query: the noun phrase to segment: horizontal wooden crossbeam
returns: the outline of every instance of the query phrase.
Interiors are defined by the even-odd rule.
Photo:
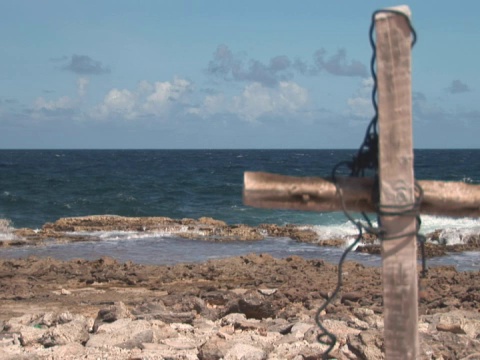
[[[292,209],[296,210],[325,212],[330,211],[342,211],[341,199],[332,180],[318,177],[296,177],[260,172],[244,172],[244,188],[243,197],[245,205],[262,208]],[[480,185],[476,185],[459,182],[446,182],[426,180],[419,180],[419,184],[423,190],[423,200],[420,207],[420,212],[424,214],[438,215],[454,217],[480,217]],[[376,212],[376,204],[372,200],[374,192],[374,180],[370,178],[343,178],[336,179],[338,187],[342,193],[346,209],[353,211]]]

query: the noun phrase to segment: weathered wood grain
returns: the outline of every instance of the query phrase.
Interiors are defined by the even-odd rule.
[[[322,212],[342,210],[341,200],[335,185],[331,179],[316,177],[296,177],[260,172],[245,172],[243,197],[245,205],[262,208],[293,209],[303,211],[315,211]],[[421,180],[417,182],[423,189],[423,200],[420,205],[420,212],[424,214],[448,216],[453,217],[480,217],[480,185],[467,184],[462,182],[446,182],[427,180]],[[372,198],[375,190],[373,178],[338,178],[338,187],[342,192],[346,208],[350,211],[376,212],[376,205]]]
[[[377,64],[379,153],[379,187],[381,210],[387,211],[414,209],[415,193],[413,162],[412,114],[411,69],[411,31],[404,16],[392,13],[381,13],[375,17]],[[379,222],[384,232],[382,246],[385,357],[389,359],[417,359],[419,355],[418,324],[418,293],[416,221],[415,215],[389,215],[381,214]],[[411,12],[407,6],[395,8],[409,17]]]

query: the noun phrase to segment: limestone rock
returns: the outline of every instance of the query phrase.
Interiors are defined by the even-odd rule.
[[[363,293],[361,292],[350,292],[346,293],[341,296],[341,301],[342,303],[346,301],[347,300],[354,302],[356,302],[365,297]]]
[[[261,349],[252,345],[243,343],[237,343],[228,350],[225,356],[225,360],[247,360],[245,359],[254,360],[264,360],[267,356],[265,352]]]
[[[85,344],[89,338],[89,323],[87,319],[81,315],[77,315],[74,319],[66,323],[60,323],[55,326],[50,328],[44,333],[39,342],[46,347],[49,347],[61,345],[66,345],[70,343],[74,343]]]
[[[291,343],[284,343],[280,344],[273,349],[269,354],[269,359],[293,359],[297,360],[311,359],[309,360],[318,359],[318,360],[322,359],[322,355],[328,347],[324,344],[314,343],[310,344],[305,341],[296,341]]]
[[[86,347],[102,348],[103,347],[114,346],[122,348],[126,348],[141,347],[141,344],[145,342],[153,342],[153,333],[152,326],[148,321],[142,320],[133,321],[129,318],[123,318],[111,323],[104,323],[99,326],[96,333],[90,336],[90,337],[86,344]]]
[[[465,334],[472,339],[477,339],[480,335],[480,314],[477,313],[474,315],[470,312],[469,312],[459,310],[450,312],[424,316],[420,319],[430,324],[429,329],[434,330],[435,329],[439,331],[450,332],[456,334]]]
[[[202,224],[210,225],[218,227],[225,227],[228,225],[223,221],[214,219],[210,217],[202,217],[198,219],[198,221],[201,225]]]
[[[240,298],[236,304],[230,308],[229,312],[237,312],[245,314],[247,318],[261,319],[270,318],[275,316],[275,310],[272,306],[270,302],[265,301],[264,296],[258,293],[259,292],[249,291],[244,296]]]
[[[53,359],[69,359],[82,358],[86,351],[84,346],[79,343],[67,343],[67,344],[53,347],[51,355]]]
[[[451,332],[439,331],[429,332],[420,333],[420,354],[423,359],[479,359],[480,349],[480,341],[476,339],[472,339],[465,335],[459,335]]]
[[[176,350],[183,350],[196,349],[197,345],[195,341],[193,339],[186,337],[179,337],[177,338],[169,338],[162,341],[163,343]]]
[[[240,322],[246,321],[246,317],[245,314],[241,313],[230,313],[222,318],[221,321],[221,325],[224,326],[229,325],[233,325]]]
[[[133,317],[123,302],[118,302],[108,308],[102,309],[99,311],[94,323],[93,328],[94,333],[98,331],[99,326],[104,323],[111,323],[119,319],[129,318]]]
[[[273,319],[269,321],[268,320],[265,322],[266,328],[267,326],[267,331],[272,332],[277,332],[283,335],[290,333],[292,328],[294,324],[286,320],[281,318],[276,318],[278,319]]]
[[[263,295],[268,296],[272,295],[277,292],[277,289],[258,289],[259,292]]]
[[[22,325],[20,331],[19,330],[20,336],[20,341],[23,347],[24,346],[30,346],[39,342],[39,341],[42,337],[46,331],[46,329],[42,329],[31,326]]]
[[[298,323],[294,324],[290,331],[295,337],[295,338],[303,340],[304,338],[305,333],[314,327],[316,325],[300,322],[296,322]]]
[[[348,347],[351,352],[357,355],[360,359],[379,360],[383,360],[385,357],[381,350],[383,346],[383,334],[378,330],[368,330],[362,332],[356,336],[352,334],[348,336]]]
[[[160,320],[166,323],[187,323],[189,324],[194,323],[193,322],[196,317],[195,312],[179,312],[165,311],[163,312],[159,312],[154,315],[154,319]]]
[[[42,315],[25,314],[24,316],[12,318],[8,320],[4,323],[4,330],[12,332],[17,332],[21,329],[23,325],[29,325],[34,326],[34,325],[39,323],[39,319],[41,319]]]
[[[211,338],[207,341],[199,348],[198,357],[201,360],[217,360],[224,359],[227,353],[231,346],[229,342],[222,338],[216,336]]]
[[[234,329],[247,330],[255,330],[263,332],[267,331],[266,330],[265,325],[257,319],[247,319],[245,315],[240,313],[233,313],[226,316],[221,319],[221,324],[223,327],[230,326]]]

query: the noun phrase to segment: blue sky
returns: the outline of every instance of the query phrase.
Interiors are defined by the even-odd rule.
[[[132,1],[114,0],[92,1],[32,1],[17,0],[0,2],[0,148],[358,148],[372,114],[370,95],[372,83],[369,71],[371,52],[368,36],[371,14],[374,10],[400,4],[386,1],[249,1]],[[446,1],[416,1],[408,3],[419,40],[413,51],[413,81],[414,139],[416,148],[480,148],[480,142],[480,21],[480,2],[471,0],[458,6]]]

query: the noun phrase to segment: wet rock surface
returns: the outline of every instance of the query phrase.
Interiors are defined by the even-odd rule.
[[[345,247],[345,239],[336,238],[330,239],[319,239],[318,234],[307,226],[301,226],[290,224],[284,226],[272,224],[262,224],[258,226],[250,226],[242,224],[229,225],[222,221],[206,217],[196,219],[173,219],[166,217],[125,217],[113,215],[98,215],[93,216],[62,218],[53,223],[47,223],[42,228],[37,230],[25,228],[19,229],[12,229],[13,239],[0,241],[0,247],[11,247],[47,245],[51,243],[69,243],[85,241],[101,241],[100,236],[95,236],[95,232],[108,231],[124,231],[149,232],[153,234],[157,232],[173,234],[178,237],[202,241],[226,242],[239,241],[260,241],[267,237],[286,237],[300,242],[316,244],[320,246],[326,246]],[[468,235],[461,244],[447,245],[441,229],[426,235],[425,257],[443,256],[453,252],[476,251],[480,250],[480,234]],[[354,251],[373,254],[381,254],[381,249],[378,239],[374,234],[363,234],[361,245]],[[420,248],[418,252],[419,258],[421,254]]]
[[[48,223],[38,230],[24,228],[14,230],[16,239],[0,242],[0,246],[16,246],[42,244],[49,241],[64,242],[89,241],[95,240],[94,236],[79,235],[78,233],[85,232],[108,231],[127,231],[171,233],[183,238],[224,242],[231,241],[258,241],[263,239],[267,236],[289,237],[299,241],[314,242],[318,236],[314,231],[291,225],[284,226],[272,225],[261,225],[257,227],[253,227],[242,224],[228,225],[222,221],[206,217],[196,219],[173,219],[166,217],[126,217],[111,215],[90,216],[69,218],[62,218],[53,223]]]
[[[295,256],[284,259],[252,254],[244,256],[193,264],[180,264],[173,266],[157,266],[122,263],[107,257],[92,261],[81,260],[63,261],[31,257],[26,259],[0,260],[0,359],[315,359],[319,359],[326,346],[316,341],[320,333],[314,322],[314,314],[335,286],[337,279],[337,266],[318,260],[307,260]],[[422,359],[474,359],[480,351],[480,281],[478,272],[458,272],[452,267],[432,268],[420,284],[419,329]],[[323,324],[338,337],[332,356],[338,359],[384,359],[381,269],[368,267],[348,261],[343,268],[344,285],[340,294],[322,316]]]

